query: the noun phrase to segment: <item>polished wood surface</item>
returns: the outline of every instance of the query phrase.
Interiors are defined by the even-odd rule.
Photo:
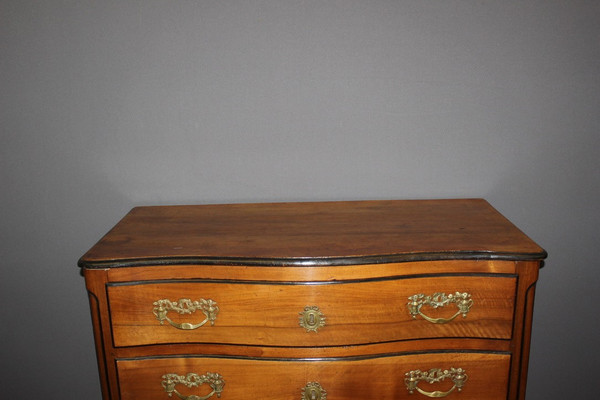
[[[520,259],[543,259],[546,253],[483,199],[458,199],[454,200],[426,200],[248,204],[136,207],[89,251],[80,260],[80,266],[101,267],[109,262],[112,266],[136,264],[185,262],[205,263],[304,264],[368,263],[447,258],[463,258],[472,257]]]
[[[422,274],[432,275],[441,274],[462,274],[466,273],[493,274],[516,274],[516,262],[497,260],[482,259],[478,260],[442,260],[379,264],[365,264],[334,266],[293,266],[261,267],[242,265],[205,265],[201,264],[183,265],[168,265],[169,279],[176,280],[227,280],[233,277],[237,280],[244,281],[292,282],[299,282],[373,279],[398,276],[412,276]],[[113,282],[127,282],[156,280],[165,279],[164,270],[161,266],[150,263],[149,266],[137,266],[133,268],[107,268],[108,279]],[[87,268],[83,271],[91,271]]]
[[[201,282],[155,283],[109,286],[108,291],[115,346],[128,346],[163,343],[220,343],[280,346],[319,346],[350,345],[432,337],[477,337],[509,339],[511,335],[516,280],[515,276],[441,276],[443,277],[407,278],[375,281],[326,283],[310,282],[302,284]],[[196,300],[200,298],[215,300],[220,310],[214,325],[207,324],[194,330],[180,330],[166,323],[161,325],[153,313],[152,303],[162,298],[177,301],[182,298]],[[416,294],[453,293],[458,292],[470,293],[474,304],[465,318],[459,316],[450,322],[436,326],[420,317],[412,318],[408,306],[408,297]],[[325,317],[325,326],[309,334],[299,324],[299,313],[308,305],[317,305]],[[436,308],[424,306],[422,311],[432,318],[448,318],[457,312],[456,305]],[[181,315],[173,311],[167,314],[176,323],[199,323],[206,317],[200,312]]]
[[[223,374],[226,384],[221,399],[262,398],[301,400],[300,389],[310,381],[318,381],[327,389],[329,399],[371,398],[394,399],[426,398],[421,394],[408,394],[403,375],[413,369],[464,367],[470,377],[462,392],[450,392],[448,399],[495,399],[524,400],[535,285],[545,252],[483,200],[460,200],[256,204],[246,205],[145,207],[134,209],[80,260],[89,295],[99,369],[104,399],[164,399],[169,397],[161,385],[162,375],[215,372]],[[159,323],[153,312],[154,302],[161,299],[176,301],[183,298],[215,300],[220,308],[215,322],[190,331]],[[469,292],[474,302],[467,314],[437,325],[409,313],[408,298],[414,294]],[[318,306],[327,321],[317,332],[308,332],[299,325],[300,312],[307,306]],[[425,306],[421,310],[433,318],[447,318],[456,312],[455,305],[437,307]],[[174,323],[197,323],[205,317],[199,311],[183,315],[168,311]],[[422,386],[426,391],[447,391],[453,384],[446,382]],[[209,390],[180,388],[187,395],[206,396]]]
[[[220,399],[225,400],[230,399],[301,400],[301,389],[309,382],[318,382],[327,393],[327,399],[351,400],[360,399],[423,399],[428,398],[418,393],[410,395],[404,382],[405,374],[413,370],[428,371],[435,368],[445,369],[460,368],[465,370],[468,378],[461,392],[456,391],[448,397],[464,400],[505,400],[507,395],[506,382],[508,378],[510,356],[506,354],[480,353],[433,353],[426,354],[378,357],[363,359],[342,359],[311,361],[299,360],[269,360],[208,358],[181,358],[126,360],[117,362],[121,385],[122,400],[136,399],[161,400],[168,398],[161,384],[162,376],[168,373],[185,375],[191,372],[200,375],[210,372],[219,373],[225,382]],[[423,382],[418,386],[427,391],[449,391],[453,385],[451,380],[447,379],[438,383],[430,384]],[[175,387],[185,395],[207,396],[211,391],[206,384],[190,389],[182,385]]]

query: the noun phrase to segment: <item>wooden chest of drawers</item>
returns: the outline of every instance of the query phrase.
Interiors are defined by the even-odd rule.
[[[524,399],[535,283],[545,252],[482,199],[460,200],[382,201],[142,207],[134,209],[80,259],[89,295],[104,399],[242,399],[315,400],[452,398],[465,400]]]

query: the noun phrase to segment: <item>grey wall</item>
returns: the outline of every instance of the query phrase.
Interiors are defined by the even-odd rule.
[[[3,398],[26,397],[100,399],[87,298],[75,261],[132,206],[150,204],[463,197],[485,197],[550,253],[537,290],[528,400],[596,396],[596,370],[600,362],[598,312],[600,275],[596,252],[599,244],[600,48],[600,3],[596,1],[552,0],[287,1],[119,0],[0,0],[0,264],[0,379]]]

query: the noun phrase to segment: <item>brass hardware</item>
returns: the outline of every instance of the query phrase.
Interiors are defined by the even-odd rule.
[[[212,325],[214,325],[219,309],[216,302],[210,299],[201,299],[197,301],[193,301],[189,299],[181,299],[177,302],[166,299],[162,299],[153,303],[154,306],[153,313],[162,326],[165,320],[171,325],[179,329],[186,330],[191,330],[196,329],[204,325],[208,322]],[[187,323],[177,323],[171,320],[166,314],[170,311],[174,311],[182,315],[186,314],[190,314],[198,310],[203,312],[206,317],[204,320],[197,324]]]
[[[299,325],[304,328],[308,332],[312,331],[317,332],[318,329],[325,326],[325,317],[322,313],[317,306],[306,306],[303,312],[300,312]]]
[[[411,301],[408,302],[409,311],[413,318],[419,315],[429,322],[436,324],[442,324],[447,323],[455,319],[460,314],[464,319],[473,304],[470,293],[463,293],[457,292],[453,294],[435,293],[431,296],[426,296],[423,294],[416,294],[407,298]],[[433,318],[426,315],[420,310],[425,304],[434,308],[443,307],[452,303],[457,305],[458,310],[451,318]]]
[[[318,382],[309,382],[302,390],[302,400],[326,400],[327,394],[326,392]]]
[[[211,397],[215,394],[220,397],[225,383],[221,374],[208,372],[204,375],[200,375],[193,373],[189,373],[185,376],[174,374],[169,374],[163,375],[161,384],[170,398],[174,392],[181,400],[205,400]],[[190,388],[197,387],[206,383],[211,387],[212,392],[205,396],[199,396],[193,395],[185,396],[178,392],[174,387],[178,384],[182,384]]]
[[[437,398],[446,397],[455,390],[460,392],[468,378],[468,376],[462,368],[451,368],[447,370],[433,369],[423,372],[419,370],[414,370],[405,374],[405,383],[410,394],[413,394],[415,390],[424,395],[431,398]],[[454,384],[452,388],[446,392],[436,391],[428,392],[418,387],[419,381],[424,381],[430,384],[437,383],[443,381],[448,378],[451,379]]]

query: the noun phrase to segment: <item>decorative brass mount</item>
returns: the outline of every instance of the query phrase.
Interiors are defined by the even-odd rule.
[[[302,312],[300,312],[299,325],[304,328],[305,328],[307,332],[314,331],[312,332],[317,332],[318,329],[325,326],[325,317],[317,306],[306,306]]]
[[[460,314],[464,319],[473,304],[470,293],[455,292],[454,294],[436,293],[430,296],[427,296],[423,294],[416,294],[408,298],[409,300],[408,304],[409,311],[413,318],[415,318],[419,315],[426,320],[435,324],[442,324],[447,323],[453,320]],[[425,305],[435,308],[443,307],[450,304],[455,304],[459,310],[454,315],[449,318],[433,318],[426,315],[420,309]]]
[[[436,369],[432,369],[428,371],[413,370],[405,374],[405,383],[410,394],[413,394],[415,390],[424,395],[431,398],[437,398],[446,397],[455,390],[460,392],[468,378],[468,376],[462,368],[451,368],[446,370]],[[424,381],[430,384],[437,383],[445,380],[447,378],[452,380],[454,384],[452,388],[446,392],[436,391],[428,392],[418,387],[419,381]]]
[[[220,398],[225,383],[221,374],[208,372],[204,375],[200,375],[193,373],[188,373],[185,377],[177,374],[169,374],[163,375],[161,384],[170,398],[174,392],[181,400],[205,400],[216,394]],[[204,396],[191,395],[187,396],[181,394],[174,388],[178,384],[183,384],[189,388],[198,387],[206,383],[213,389],[208,395]]]
[[[318,382],[309,382],[302,390],[302,395],[301,400],[326,400],[327,394],[326,392]]]
[[[214,325],[219,309],[216,302],[210,299],[200,299],[196,301],[193,301],[189,299],[181,299],[176,302],[164,298],[153,303],[154,306],[153,313],[162,326],[165,320],[171,325],[178,329],[187,330],[191,330],[196,329],[204,325],[208,322],[212,325]],[[201,311],[206,317],[204,320],[197,324],[187,323],[177,323],[171,320],[166,314],[170,311],[174,311],[182,315],[186,314],[190,314],[198,310]]]

